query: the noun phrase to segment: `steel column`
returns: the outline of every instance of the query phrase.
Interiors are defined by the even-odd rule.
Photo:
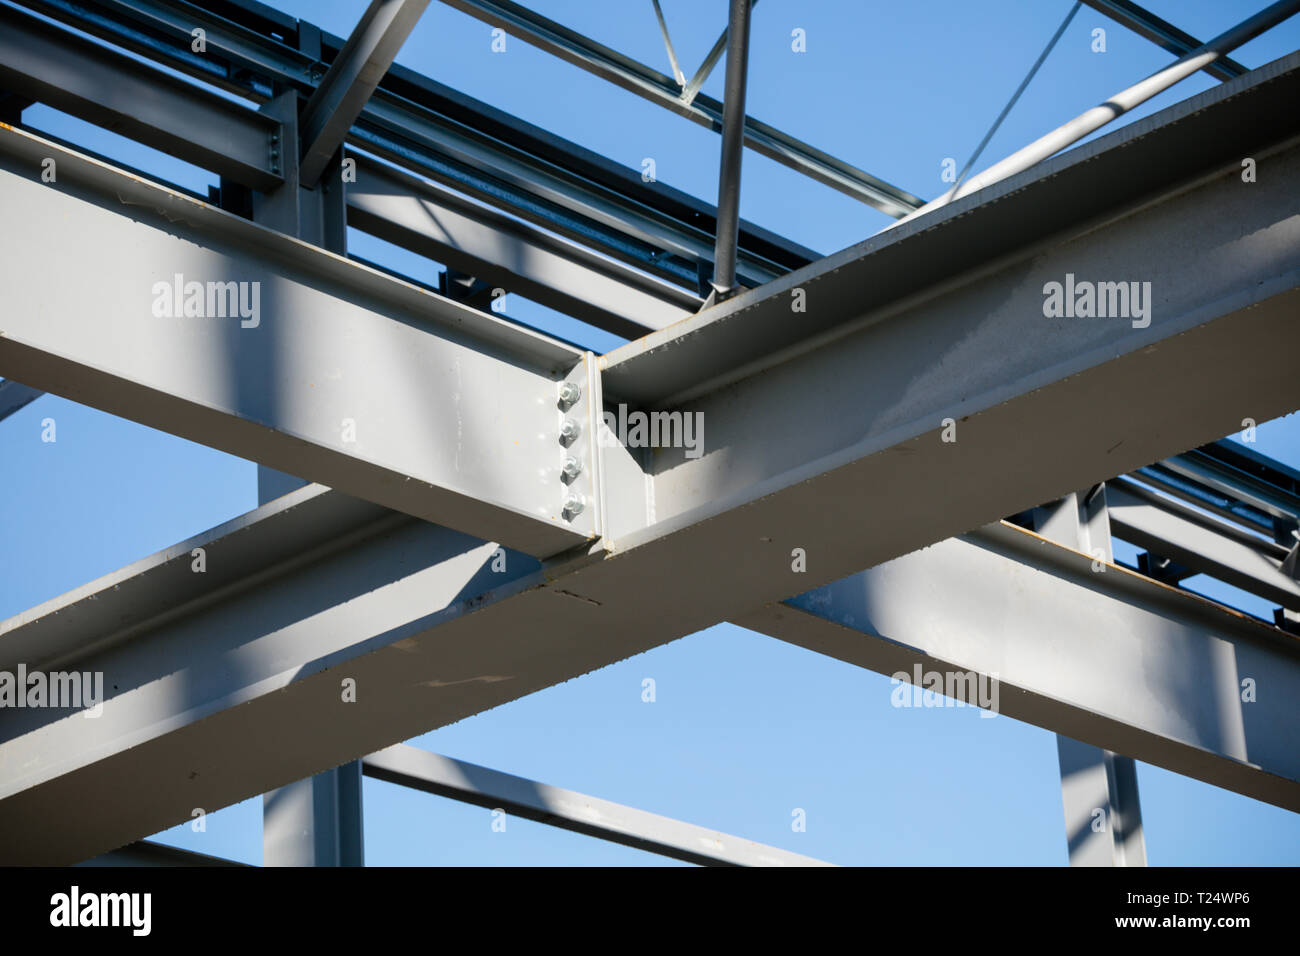
[[[1057,743],[1069,859],[1072,866],[1144,866],[1146,861],[1135,761],[1128,757],[1058,734]],[[1093,557],[1096,573],[1105,573],[1105,567],[1114,563],[1108,516],[1106,485],[1099,485],[1087,492],[1071,494],[1033,511],[1037,532],[1049,539]]]
[[[726,75],[718,193],[718,219],[712,285],[717,297],[724,297],[732,292],[735,281],[737,240],[743,145],[750,17],[750,0],[730,0]]]

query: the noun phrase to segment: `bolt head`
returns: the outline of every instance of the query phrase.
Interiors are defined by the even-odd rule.
[[[568,520],[572,520],[585,509],[585,501],[582,495],[574,493],[569,495],[565,498],[563,511],[565,516]]]
[[[572,382],[562,382],[559,388],[559,400],[563,405],[568,406],[575,404],[581,398],[582,392],[581,388],[576,384]]]
[[[582,465],[578,460],[570,456],[564,459],[561,470],[564,477],[570,480],[576,478],[581,471]]]
[[[572,419],[565,419],[561,427],[560,432],[561,439],[566,443],[570,443],[577,439],[581,431],[580,425]]]

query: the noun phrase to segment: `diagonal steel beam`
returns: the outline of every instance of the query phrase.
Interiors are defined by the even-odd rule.
[[[829,866],[812,858],[648,812],[425,751],[409,745],[399,744],[366,757],[362,762],[365,776],[490,809],[499,809],[522,818],[683,861],[709,866]]]
[[[396,57],[399,50],[428,5],[428,0],[371,0],[370,4],[303,110],[301,118],[301,160],[299,174],[303,187],[314,187],[330,160],[342,145],[347,134]]]
[[[0,422],[44,394],[41,390],[35,389],[10,380],[2,380],[0,384]]]
[[[1131,0],[1081,0],[1089,6],[1176,56],[1182,56],[1202,45],[1200,41]],[[1205,72],[1218,79],[1226,81],[1248,72],[1247,68],[1225,56],[1202,68]]]

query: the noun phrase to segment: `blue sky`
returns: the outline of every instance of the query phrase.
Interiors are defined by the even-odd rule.
[[[1064,864],[1066,849],[1054,734],[1004,717],[982,721],[972,709],[893,709],[887,679],[725,624],[411,741],[421,747],[842,864]],[[965,161],[1070,7],[1070,0],[914,0],[908,3],[763,0],[754,11],[748,113],[927,199],[940,193],[942,160]],[[7,617],[257,506],[256,468],[250,463],[48,395],[0,424],[0,618]],[[659,181],[714,202],[718,164],[718,136],[510,37],[505,54],[490,52],[490,27],[433,2],[399,57],[399,62],[637,170],[653,157]],[[366,857],[369,864],[671,864],[652,855],[511,818],[504,833],[492,831],[489,811],[366,780]],[[1139,777],[1149,861],[1158,864],[1300,864],[1300,816],[1142,764]],[[977,171],[1167,63],[1172,56],[1085,7],[987,149]],[[745,152],[741,210],[746,218],[825,254],[859,241],[893,220],[752,152]],[[670,71],[649,0],[533,2],[533,8],[645,63]],[[213,176],[46,109],[33,108],[26,122],[187,187],[205,191]],[[262,858],[259,797],[210,815],[203,834],[182,825],[157,837],[164,842],[257,864]],[[684,71],[691,74],[726,22],[726,0],[661,0]],[[1265,0],[1151,0],[1149,9],[1205,40],[1256,11]],[[621,341],[511,295],[506,313],[602,352]],[[276,6],[343,36],[349,32],[366,3],[281,0]],[[350,231],[350,251],[434,283],[439,266]],[[1239,49],[1233,57],[1254,68],[1300,47],[1300,17]],[[1256,449],[1300,467],[1300,414],[1261,427]],[[1126,118],[1128,122],[1217,84],[1200,73]],[[790,51],[795,27],[807,31],[807,53]],[[39,439],[44,418],[57,421],[57,442]],[[807,832],[791,830],[792,809],[807,811]],[[1095,27],[1106,29],[1106,53],[1090,50]],[[655,703],[640,698],[645,677],[656,680]],[[704,92],[721,97],[721,64]],[[1244,609],[1268,616],[1261,602]]]

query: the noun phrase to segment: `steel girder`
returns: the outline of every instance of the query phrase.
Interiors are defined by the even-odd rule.
[[[688,288],[698,290],[712,257],[715,209],[663,182],[644,183],[639,173],[395,64],[379,83],[347,136],[349,141],[525,219]],[[236,1],[220,3],[220,11],[178,0],[27,0],[25,4],[103,39],[258,103],[270,101],[275,90],[292,90],[311,97],[328,64],[338,57],[345,42],[304,21]],[[742,220],[738,269],[745,284],[756,285],[817,258],[817,253]],[[160,87],[189,88],[156,69],[150,81]],[[192,29],[205,30],[206,52],[190,50]],[[63,44],[56,61],[67,65],[76,61],[73,45]]]
[[[321,249],[137,178],[18,130],[0,130],[0,202],[27,229],[0,237],[6,281],[16,285],[0,329],[0,367],[25,383],[295,474],[304,475],[449,527],[468,527],[532,554],[554,554],[594,537],[593,509],[565,516],[563,504],[569,491],[590,492],[590,470],[569,487],[562,480],[561,421],[567,416],[583,424],[582,445],[590,434],[588,391],[564,414],[557,405],[559,381],[587,364],[581,351],[430,293]],[[56,247],[81,274],[37,285],[19,278],[47,272],[43,251]],[[39,180],[44,157],[57,162],[57,186]]]
[[[335,533],[300,541],[290,566],[237,558],[222,592],[189,579],[151,611],[105,611],[108,588],[97,584],[18,617],[0,628],[0,658],[45,662],[51,647],[116,685],[99,720],[31,714],[8,726],[0,760],[10,771],[0,805],[16,859],[75,860],[185,819],[195,805],[220,806],[277,786],[867,567],[1231,430],[1246,409],[1258,421],[1291,410],[1300,399],[1289,367],[1297,337],[1300,224],[1289,183],[1300,166],[1291,113],[1266,108],[1294,97],[1299,57],[1290,57],[1036,170],[605,357],[600,376],[585,362],[586,401],[602,409],[601,386],[644,407],[705,412],[708,454],[694,459],[682,449],[593,448],[588,473],[599,546],[539,564],[512,553],[504,573],[491,570],[495,543],[375,510],[357,524],[320,521]],[[174,257],[182,242],[196,264],[229,254],[230,229],[266,255],[267,282],[331,283],[332,292],[400,308],[426,339],[412,348],[446,348],[488,338],[500,364],[554,383],[576,351],[497,325],[367,270],[68,154],[58,187],[38,183],[39,158],[55,146],[7,129],[4,193],[46,215],[51,208]],[[83,301],[60,287],[23,294],[32,252],[11,242],[3,252],[21,306],[4,319],[0,370],[214,444],[255,432],[265,441],[239,442],[249,456],[284,467],[281,432],[239,417],[246,408],[198,406],[175,379],[110,389],[105,357],[134,375],[132,307]],[[1249,736],[1206,750],[1212,727],[1181,736],[1166,725],[1123,724],[1153,716],[1096,701],[1044,693],[1030,667],[1022,715],[1052,728],[1292,806],[1289,759]],[[1043,282],[1065,274],[1150,277],[1160,290],[1148,325],[1049,322],[1042,313]],[[356,312],[298,331],[291,310],[269,309],[266,325],[331,368],[399,324],[394,316],[349,304]],[[352,489],[394,504],[353,452],[335,446],[293,460],[307,478],[351,478]],[[342,497],[315,487],[271,503],[209,541],[218,550],[297,509],[331,508]],[[935,254],[959,244],[983,223],[996,231],[940,289],[930,286]],[[114,575],[115,594],[147,592],[135,581],[184,569],[183,550]],[[494,508],[453,515],[458,523],[529,535],[542,523]],[[421,518],[446,518],[446,489],[421,485],[399,504]],[[1258,671],[1264,634],[1222,646],[1187,626],[1209,655],[1247,654]],[[392,362],[357,380],[369,388],[422,389]],[[1268,174],[1245,186],[1223,156],[1246,146]],[[89,309],[100,324],[93,367],[69,309]],[[455,398],[432,393],[404,427],[416,435]],[[88,791],[105,794],[96,820],[57,813]],[[338,703],[342,677],[374,690],[362,711]],[[799,287],[809,296],[805,331],[791,335],[788,305]],[[527,388],[501,414],[526,415],[529,400],[557,411]],[[1022,470],[1007,472],[1029,441],[1037,456]],[[794,547],[808,552],[807,574],[791,573]],[[39,826],[53,809],[65,832],[53,837]],[[129,219],[104,186],[127,188]],[[941,440],[945,417],[957,425],[957,442]],[[1173,181],[1148,172],[1160,154]],[[158,204],[181,218],[161,229]],[[737,355],[718,353],[728,336],[738,336]],[[1242,96],[1262,111],[1242,120]],[[109,256],[103,268],[141,269]],[[539,355],[556,361],[548,373],[536,372]],[[1140,406],[1157,385],[1161,400]]]
[[[1295,811],[1300,811],[1300,755],[1293,744],[1300,729],[1300,643],[1292,636],[1236,612],[1003,522],[939,544],[739,619],[737,623],[881,673],[963,673],[996,677],[999,713]],[[972,681],[948,690],[949,695],[974,704],[977,688]]]

